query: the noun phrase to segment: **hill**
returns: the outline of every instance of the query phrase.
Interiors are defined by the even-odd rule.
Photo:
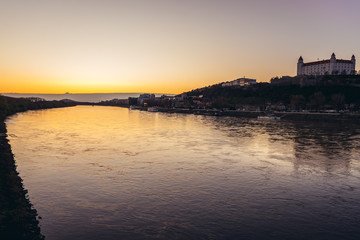
[[[282,86],[265,83],[259,83],[245,87],[223,87],[219,84],[200,89],[196,89],[186,93],[189,99],[197,99],[203,102],[207,102],[209,107],[218,108],[240,108],[247,105],[258,107],[263,110],[269,106],[277,106],[281,105],[284,109],[291,110],[308,109],[308,110],[331,109],[342,110],[349,109],[354,111],[359,110],[360,104],[360,88],[351,86],[339,85],[315,86],[308,86],[292,85]]]

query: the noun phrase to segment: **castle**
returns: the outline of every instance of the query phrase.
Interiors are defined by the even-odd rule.
[[[352,55],[351,60],[336,59],[336,57],[334,53],[333,52],[330,59],[320,61],[304,63],[302,58],[300,55],[300,57],[297,64],[297,74],[298,76],[315,75],[313,76],[322,75],[340,75],[338,74],[345,75],[350,75],[355,74],[355,64],[356,60],[354,55]]]

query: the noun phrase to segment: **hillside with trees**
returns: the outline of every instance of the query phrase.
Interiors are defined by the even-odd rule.
[[[207,102],[209,107],[216,108],[224,108],[237,109],[246,106],[255,106],[264,111],[268,106],[275,108],[280,106],[285,110],[317,110],[324,109],[345,110],[358,111],[360,107],[360,88],[351,86],[339,85],[315,86],[306,86],[302,87],[298,85],[277,86],[267,83],[261,83],[245,87],[222,87],[220,84],[194,90],[186,93],[189,99],[198,99],[203,102]]]

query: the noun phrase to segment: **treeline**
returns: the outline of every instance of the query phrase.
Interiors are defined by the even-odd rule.
[[[248,105],[257,106],[262,109],[264,109],[270,105],[274,106],[279,104],[288,110],[293,110],[306,109],[310,110],[329,109],[341,110],[342,109],[349,109],[357,112],[360,108],[360,88],[351,86],[339,86],[334,85],[330,86],[311,86],[301,87],[297,85],[281,86],[276,86],[266,83],[260,83],[258,84],[246,87],[223,87],[220,85],[214,85],[206,88],[198,89],[188,92],[187,95],[191,97],[197,97],[201,96],[203,100],[211,103],[211,107],[220,108],[236,108],[243,105]]]
[[[18,112],[21,112],[29,110],[44,109],[52,108],[65,107],[72,106],[76,105],[76,104],[72,102],[54,101],[46,101],[38,99],[30,98],[14,98],[2,96],[0,96],[0,120],[3,120],[5,117]]]

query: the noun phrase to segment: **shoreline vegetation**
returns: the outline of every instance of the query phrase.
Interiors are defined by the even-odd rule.
[[[266,83],[261,83],[245,86],[224,86],[221,83],[206,87],[197,89],[174,96],[168,96],[164,95],[156,98],[153,94],[141,94],[138,98],[120,99],[115,99],[94,104],[95,105],[129,107],[131,109],[143,110],[153,112],[183,113],[190,114],[221,116],[248,117],[253,118],[271,115],[281,119],[294,120],[360,120],[360,87],[349,84],[341,84],[330,82],[325,76],[317,85],[305,86],[291,84],[289,85],[278,85]],[[359,79],[359,75],[348,77]]]
[[[0,96],[0,239],[23,240],[40,240],[46,238],[41,234],[40,230],[37,212],[33,207],[30,201],[19,174],[16,169],[16,165],[7,136],[6,124],[4,122],[7,117],[13,114],[29,110],[44,109],[74,106],[74,103],[70,103],[58,101],[35,101],[35,99],[18,99]]]

